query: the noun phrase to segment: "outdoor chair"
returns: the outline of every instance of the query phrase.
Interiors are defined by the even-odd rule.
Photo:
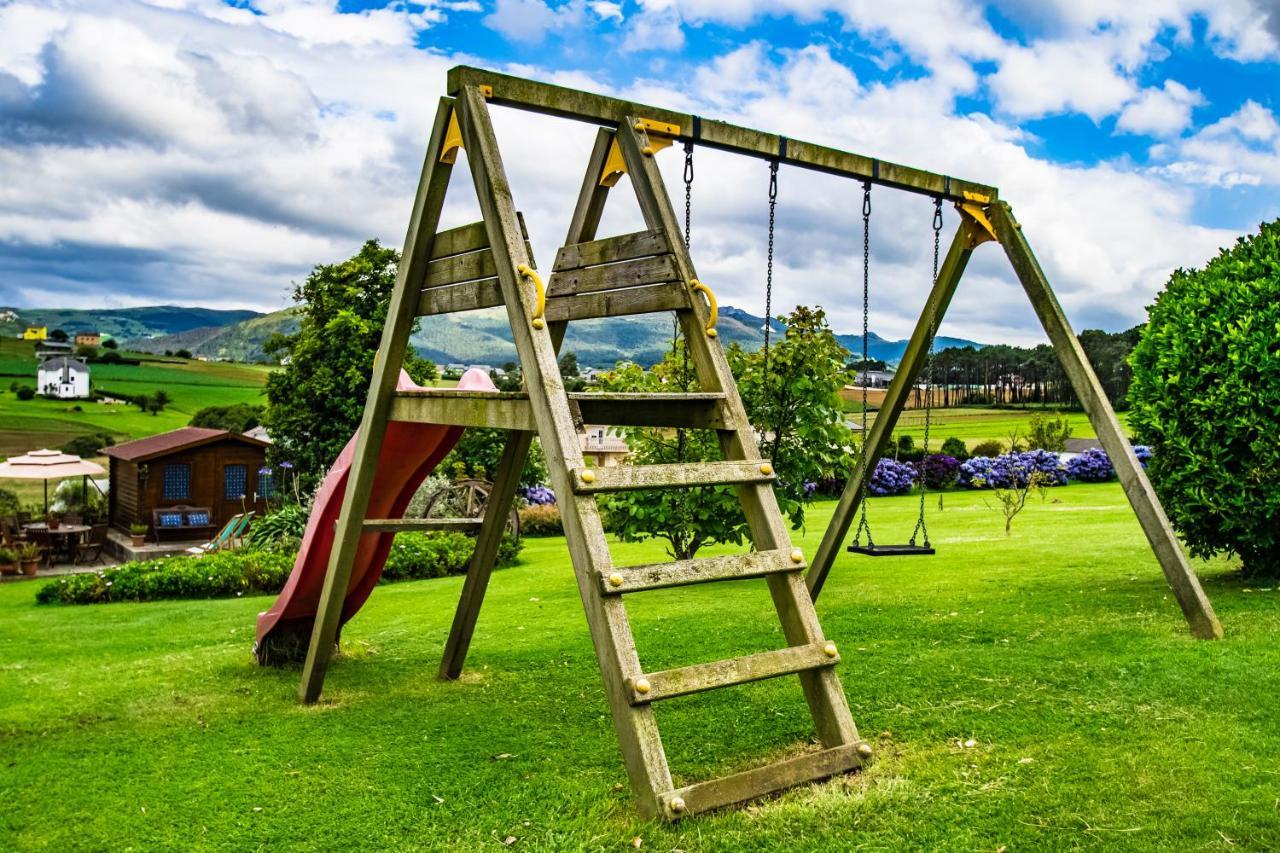
[[[63,514],[63,521],[69,524],[77,525],[83,523],[83,518],[80,512],[76,511],[69,511]]]
[[[102,551],[106,543],[109,525],[105,523],[94,524],[84,540],[76,545],[75,564],[87,564],[102,562]]]
[[[187,549],[185,553],[198,556],[212,552],[228,546],[245,517],[245,514],[236,514],[228,521],[215,537],[204,543]]]
[[[54,563],[55,544],[53,535],[46,530],[30,531],[30,541],[35,543],[40,548],[40,555],[39,562],[51,567]]]

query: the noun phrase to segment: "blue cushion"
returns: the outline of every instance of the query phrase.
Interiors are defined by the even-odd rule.
[[[182,526],[182,513],[178,512],[170,512],[168,513],[160,513],[158,516],[158,522],[161,527],[178,527]]]
[[[192,512],[187,514],[187,522],[189,526],[204,526],[211,524],[210,514],[206,512]]]

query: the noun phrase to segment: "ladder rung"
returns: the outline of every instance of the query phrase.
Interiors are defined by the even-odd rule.
[[[497,277],[459,284],[422,290],[416,311],[417,316],[426,316],[458,312],[499,306],[505,304]]]
[[[573,269],[661,254],[669,252],[671,248],[661,231],[641,231],[562,247],[557,254],[552,272],[560,272]]]
[[[482,519],[451,518],[413,519],[400,518],[402,519],[366,519],[363,523],[363,532],[368,533],[374,532],[391,533],[414,531],[454,531],[467,532],[478,530],[482,524]]]
[[[535,431],[536,426],[527,393],[521,392],[477,391],[459,391],[455,389],[424,389],[426,390],[398,392],[392,397],[389,420],[469,427],[498,428],[510,430]]]
[[[548,294],[554,296],[621,289],[665,282],[678,281],[680,277],[673,254],[666,254],[609,264],[553,273],[548,283]]]
[[[776,479],[771,467],[758,461],[724,461],[643,465],[623,465],[612,467],[580,468],[573,472],[574,491],[580,493],[610,492],[668,487],[688,487],[718,485],[770,483]]]
[[[699,429],[730,429],[725,394],[721,392],[676,393],[570,393],[571,403],[577,406],[583,424],[623,426],[648,426]]]
[[[823,643],[797,646],[730,659],[644,674],[628,681],[631,692],[629,699],[633,706],[695,693],[832,666],[840,661],[834,645]],[[647,681],[648,691],[639,690]]]
[[[719,778],[683,787],[661,796],[665,817],[674,818],[699,813],[763,796],[783,789],[821,780],[861,767],[864,762],[860,749],[866,750],[865,743],[846,744]],[[670,804],[676,797],[683,801],[683,808],[679,811],[673,810]]]
[[[800,550],[777,549],[766,551],[616,568],[600,573],[600,587],[603,594],[610,595],[718,581],[761,577],[771,573],[803,570],[806,565]]]
[[[483,250],[431,261],[428,264],[423,287],[427,289],[476,280],[496,277],[497,271],[492,251],[487,248]]]
[[[546,316],[549,321],[565,321],[626,316],[687,309],[691,306],[687,288],[682,282],[665,282],[656,284],[619,290],[556,296],[552,294],[547,298]]]
[[[486,227],[482,220],[436,233],[432,241],[431,260],[436,260],[488,248],[489,244]]]

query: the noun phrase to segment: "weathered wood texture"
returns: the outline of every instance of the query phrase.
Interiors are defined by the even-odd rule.
[[[838,654],[832,654],[834,646],[819,644],[791,647],[734,658],[650,673],[640,676],[645,683],[643,691],[635,680],[631,683],[633,704],[652,702],[729,686],[767,679],[835,665],[839,659]]]
[[[820,780],[859,768],[864,762],[859,750],[865,746],[861,743],[851,743],[771,764],[712,780],[691,785],[672,791],[662,798],[665,815],[671,818],[700,813],[757,798],[782,789]],[[679,800],[684,806],[678,811],[672,808],[672,803]]]
[[[398,519],[366,519],[363,523],[363,532],[368,533],[393,533],[417,531],[449,531],[469,533],[477,531],[481,526],[481,520],[464,518],[434,518],[428,519],[400,518]]]
[[[928,357],[933,333],[950,302],[972,252],[972,226],[967,220],[962,222],[955,235],[929,295],[868,435],[864,437],[865,447],[858,465],[846,484],[818,549],[814,554],[806,581],[812,598],[817,600],[863,497],[869,476],[887,446],[900,415]]]
[[[1137,459],[1102,387],[1008,204],[998,203],[989,208],[989,216],[1001,243],[1050,341],[1068,378],[1112,464],[1193,634],[1204,639],[1222,638],[1223,629],[1192,568],[1141,464]]]
[[[426,155],[395,283],[354,450],[353,461],[339,515],[338,524],[299,689],[301,701],[313,704],[319,697],[336,638],[338,624],[360,538],[393,395],[414,320],[417,294],[421,290],[452,168],[438,159],[454,102],[450,98],[441,99]]]
[[[613,568],[609,574],[599,576],[602,594],[612,595],[710,582],[762,577],[773,572],[802,571],[806,565],[799,551],[778,549],[773,551],[758,552]]]
[[[390,420],[474,427],[532,431],[536,428],[527,394],[512,392],[475,392],[446,389],[430,389],[426,391],[398,392],[393,399],[389,414]]]
[[[487,85],[492,87],[491,103],[615,127],[626,125],[641,117],[677,125],[680,129],[679,141],[691,140],[700,145],[769,160],[778,159],[782,149],[782,137],[716,120],[701,119],[699,136],[694,137],[694,117],[688,114],[510,76],[479,68],[459,66],[449,70],[448,93],[456,95],[464,85]],[[863,155],[788,138],[781,162],[807,169],[864,180],[885,186],[960,201],[967,191],[993,199],[998,193],[994,187],[892,163]]]
[[[552,274],[547,291],[558,296],[620,289],[680,280],[672,256],[668,254],[634,259],[613,263],[572,269]]]
[[[667,282],[659,284],[609,291],[563,296],[550,295],[547,300],[546,317],[553,322],[609,317],[617,317],[685,309],[690,306],[688,288],[683,283]]]
[[[577,244],[566,245],[559,250],[552,271],[559,272],[607,263],[612,263],[668,253],[670,249],[669,243],[661,232],[641,231]]]
[[[763,462],[755,461],[719,461],[641,465],[626,465],[602,468],[579,468],[574,473],[574,490],[580,494],[674,487],[683,488],[694,486],[769,483],[776,479],[770,466],[767,473],[761,470]]]

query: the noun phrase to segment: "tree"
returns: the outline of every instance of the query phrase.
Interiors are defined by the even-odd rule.
[[[51,331],[48,334],[49,339],[60,342],[66,342],[69,337],[68,333],[62,329],[58,328]]]
[[[458,478],[469,477],[491,481],[496,473],[508,433],[504,430],[493,429],[469,428],[465,431],[455,447],[439,466],[439,471]],[[546,464],[540,443],[535,439],[532,443],[520,480],[523,485],[534,485],[545,483],[547,478]]]
[[[569,351],[560,356],[559,362],[559,366],[562,377],[567,378],[580,376],[580,370],[576,353]]]
[[[102,341],[102,347],[109,350],[116,350],[120,344],[113,338],[107,338]]]
[[[666,541],[668,554],[676,559],[692,559],[703,545],[714,543],[741,544],[746,534],[745,520],[735,494],[725,487],[655,489],[624,492],[601,498],[610,529],[627,542],[655,538]],[[622,429],[630,451],[628,462],[639,465],[722,460],[717,434],[708,430],[669,430],[639,427]],[[663,392],[696,390],[697,384],[683,357],[683,341],[679,341],[675,349],[666,353],[662,362],[647,371],[632,363],[620,363],[614,370],[601,376],[598,390],[608,392]]]
[[[295,286],[293,296],[300,305],[300,325],[296,334],[273,336],[266,344],[268,354],[278,358],[288,357],[288,365],[267,377],[266,394],[268,402],[265,423],[274,440],[273,456],[293,462],[298,475],[308,486],[322,476],[359,425],[396,276],[399,254],[370,239],[353,257],[335,264],[318,264],[303,283]],[[406,354],[405,369],[418,381],[425,381],[424,363],[413,350]]]
[[[776,490],[782,508],[796,528],[803,523],[808,484],[848,475],[855,457],[850,432],[844,421],[844,408],[840,392],[855,376],[848,366],[849,354],[830,330],[823,309],[798,306],[785,319],[785,333],[770,349],[766,361],[764,350],[747,352],[734,345],[727,354],[748,414],[757,434],[763,456],[769,459],[778,475]]]
[[[1064,451],[1066,447],[1066,441],[1073,431],[1067,416],[1050,418],[1040,413],[1036,413],[1031,416],[1029,423],[1029,433],[1027,441],[1029,448],[1058,452]]]
[[[186,349],[179,349],[174,352],[174,356],[178,358],[190,360],[193,356],[191,351]]]
[[[1277,440],[1276,413],[1280,406],[1280,220],[1262,225],[1258,234],[1243,237],[1199,269],[1177,269],[1149,311],[1149,321],[1131,357],[1130,424],[1140,442],[1150,445],[1153,453],[1147,470],[1173,524],[1196,557],[1235,552],[1248,576],[1280,578],[1280,444]]]
[[[80,345],[75,348],[75,355],[80,358],[85,359],[96,357],[98,351],[96,347],[88,345]]]
[[[233,405],[205,407],[197,411],[192,417],[189,425],[199,427],[228,430],[241,433],[247,432],[262,423],[265,413],[265,406],[239,403]]]

